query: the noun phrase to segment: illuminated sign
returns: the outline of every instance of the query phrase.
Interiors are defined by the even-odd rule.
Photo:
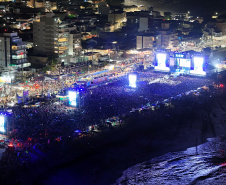
[[[31,66],[31,63],[24,63],[21,65],[22,64],[15,65],[17,64],[10,64],[10,66],[14,67],[16,69],[23,67],[23,68]]]
[[[5,121],[3,116],[0,116],[0,132],[5,132]]]
[[[129,74],[129,86],[135,88],[136,88],[137,75],[133,74]]]
[[[175,57],[178,58],[184,58],[184,55],[182,54],[175,54]]]
[[[76,102],[77,98],[77,93],[74,91],[69,91],[68,95],[69,99],[69,105],[74,106],[78,105],[77,104]]]

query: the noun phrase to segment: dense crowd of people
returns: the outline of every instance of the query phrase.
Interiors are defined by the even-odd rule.
[[[183,94],[187,91],[196,89],[199,87],[212,84],[213,80],[202,78],[181,76],[176,78],[165,78],[163,74],[150,72],[140,72],[138,76],[137,88],[135,89],[128,86],[128,78],[125,76],[116,77],[106,82],[95,85],[80,94],[79,99],[81,105],[79,109],[68,107],[67,102],[57,102],[52,98],[53,101],[46,101],[38,107],[34,107],[22,108],[20,105],[12,108],[12,117],[14,129],[10,135],[12,144],[16,151],[11,153],[8,149],[4,154],[1,163],[4,165],[0,165],[3,170],[7,171],[7,163],[12,163],[16,162],[20,165],[24,166],[24,155],[27,160],[31,160],[31,156],[26,158],[26,152],[32,152],[33,147],[40,143],[44,147],[53,143],[68,140],[77,139],[82,132],[88,131],[89,126],[94,125],[101,125],[105,124],[106,119],[116,116],[121,120],[132,110],[140,108],[165,99],[176,96],[179,94]],[[51,81],[45,84],[46,90],[55,85],[58,87],[63,85],[56,82]],[[75,81],[74,76],[67,78],[68,82],[68,86]],[[15,145],[15,140],[20,141],[19,147]],[[149,82],[159,78],[159,81],[155,83],[151,83]],[[18,148],[23,148],[23,151],[18,151]]]
[[[211,84],[212,82],[211,80],[202,78],[190,78],[182,76],[174,79],[164,79],[164,75],[157,73],[144,72],[146,73],[140,73],[139,78],[143,81],[139,81],[136,89],[128,88],[128,80],[129,79],[125,78],[114,83],[111,83],[107,85],[103,85],[99,87],[94,90],[89,91],[83,96],[85,103],[83,108],[87,111],[87,117],[90,117],[96,121],[100,120],[101,118],[105,119],[114,116],[118,116],[127,113],[132,110],[140,107],[149,103],[151,104],[157,101],[161,101],[167,98],[172,97],[190,90],[193,90],[203,86]],[[159,82],[151,84],[148,83],[147,79],[155,79],[157,76],[160,80]],[[171,84],[168,84],[170,80]],[[174,82],[174,85],[171,83]]]
[[[114,116],[118,117],[122,115],[127,114],[133,109],[136,109],[146,105],[172,97],[190,90],[192,90],[202,86],[207,85],[212,83],[209,79],[197,78],[179,77],[171,80],[179,83],[178,85],[174,86],[167,84],[169,79],[164,79],[162,75],[149,72],[139,73],[139,78],[143,80],[146,78],[151,78],[162,77],[161,81],[165,81],[165,83],[157,83],[149,84],[148,81],[139,81],[136,89],[128,88],[128,79],[124,78],[118,79],[111,83],[110,82],[101,84],[95,88],[88,89],[84,92],[80,92],[79,99],[81,105],[79,109],[68,109],[67,103],[60,102],[58,105],[53,102],[45,102],[38,107],[21,108],[20,106],[12,108],[13,109],[13,113],[15,128],[19,130],[17,135],[18,139],[26,139],[29,137],[34,137],[42,135],[55,135],[56,137],[61,136],[64,134],[69,135],[75,131],[76,129],[85,130],[90,125],[104,123],[106,119]],[[65,133],[70,130],[70,134]]]
[[[100,70],[106,70],[103,68],[95,69],[95,68],[89,71],[89,73],[85,73],[80,69],[74,68],[73,66],[69,66],[65,67],[58,66],[55,70],[50,71],[49,75],[38,74],[37,73],[35,77],[29,77],[31,78],[27,79],[25,83],[21,83],[5,84],[0,87],[1,96],[0,99],[0,105],[6,107],[12,104],[13,105],[17,103],[18,102],[18,98],[22,98],[19,101],[24,97],[24,92],[27,93],[25,96],[35,97],[36,96],[44,95],[48,96],[56,94],[58,94],[62,89],[70,87],[79,80],[81,80],[88,76],[90,80],[94,81],[94,79],[106,76],[112,77],[115,73],[119,73],[122,72],[120,67],[106,72],[100,75],[94,75]]]

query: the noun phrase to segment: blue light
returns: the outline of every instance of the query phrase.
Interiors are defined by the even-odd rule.
[[[135,88],[136,88],[137,75],[133,74],[129,74],[129,86]]]
[[[71,106],[75,106],[78,104],[76,103],[77,97],[77,93],[74,91],[69,91],[68,98],[69,96],[69,103]]]
[[[182,54],[175,54],[175,57],[178,58],[184,58],[184,55]]]
[[[1,115],[0,118],[0,132],[5,132],[5,121],[4,116]]]

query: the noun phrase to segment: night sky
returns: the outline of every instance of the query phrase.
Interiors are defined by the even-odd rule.
[[[216,11],[220,13],[222,12],[226,13],[226,1],[224,0],[211,0],[213,1],[207,0],[166,0],[166,3],[160,3],[160,0],[125,0],[125,4],[128,5],[134,5],[132,4],[138,5],[138,4],[142,5],[153,6],[155,10],[161,11],[162,12],[166,11],[179,12],[185,12],[190,11],[192,14],[202,16],[200,15],[205,15],[210,14],[216,12]],[[173,1],[175,1],[178,3],[173,3]]]

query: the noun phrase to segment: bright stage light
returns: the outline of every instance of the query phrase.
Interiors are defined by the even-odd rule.
[[[162,53],[158,53],[157,55],[158,65],[161,69],[162,68],[166,67],[166,63],[165,65],[166,59],[166,54]]]
[[[157,66],[155,66],[155,70],[169,71],[170,70],[169,67],[166,67],[166,53],[157,53],[156,57],[157,59]]]
[[[203,67],[204,59],[203,57],[194,57],[194,70],[197,71],[203,71]]]
[[[5,132],[5,121],[3,116],[0,116],[0,132]]]
[[[129,74],[129,86],[135,88],[136,88],[137,75],[133,74]]]
[[[68,95],[69,99],[69,105],[74,106],[78,105],[77,104],[76,102],[77,98],[77,93],[74,91],[69,91]]]
[[[200,75],[206,75],[206,73],[207,72],[203,71],[204,58],[202,57],[194,57],[194,70],[190,71],[190,73]]]
[[[191,66],[191,60],[189,59],[183,59],[181,58],[179,63],[180,67],[186,67],[190,68]]]

